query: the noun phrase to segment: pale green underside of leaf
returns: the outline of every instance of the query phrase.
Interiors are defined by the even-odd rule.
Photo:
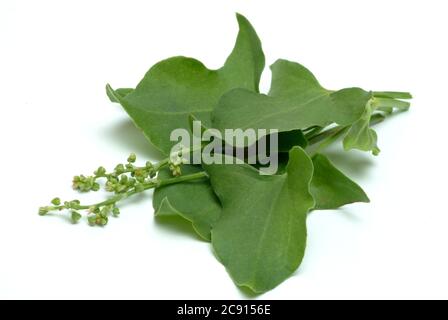
[[[131,91],[124,89],[115,94],[108,94],[112,101],[118,101],[124,108],[133,120],[137,127],[141,129],[154,146],[165,154],[169,154],[171,147],[176,143],[170,141],[170,135],[173,130],[180,128],[189,129],[189,122],[188,118],[191,114],[202,121],[207,126],[211,126],[211,113],[223,93],[234,88],[244,88],[248,90],[258,92],[258,85],[264,66],[264,56],[259,38],[248,20],[241,15],[237,15],[239,31],[235,46],[232,52],[221,69],[217,70],[208,70],[200,61],[185,57],[175,57],[160,62],[153,66],[138,85],[135,90]]]
[[[311,184],[311,191],[316,203],[314,209],[336,209],[347,204],[358,202],[369,202],[369,199],[361,187],[354,182],[340,171],[329,161],[327,157],[321,154],[316,154],[312,159],[314,168],[314,172]]]
[[[370,120],[372,113],[372,109],[369,102],[363,116],[351,126],[345,137],[343,141],[343,145],[345,150],[356,149],[363,151],[371,151],[373,155],[378,155],[380,151],[377,144],[377,135],[374,129],[370,128]]]
[[[279,60],[271,66],[272,74],[272,80],[271,89],[268,95],[261,94],[243,89],[234,89],[223,95],[213,113],[213,127],[223,131],[230,128],[276,129],[280,132],[302,129],[313,126],[325,126],[332,123],[336,123],[340,125],[350,125],[360,119],[365,112],[366,104],[372,97],[371,93],[358,88],[348,88],[333,92],[323,88],[309,70],[297,63],[284,60]]]
[[[153,199],[153,205],[156,216],[178,215],[186,219],[191,222],[196,232],[205,240],[210,241],[210,231],[212,226],[219,218],[221,214],[221,206],[208,180],[203,181],[195,181],[165,186],[160,188],[155,188]],[[190,165],[184,165],[182,168],[182,174],[190,174],[203,171],[201,167],[197,167]],[[162,179],[171,177],[171,172],[168,170],[164,170],[159,173],[159,178]]]
[[[377,144],[377,133],[370,127],[371,123],[371,117],[375,111],[380,111],[390,115],[394,109],[396,109],[404,111],[409,109],[410,105],[409,101],[403,101],[398,99],[411,99],[412,97],[410,93],[404,92],[374,92],[374,97],[366,106],[363,116],[350,127],[343,141],[344,150],[357,149],[363,151],[371,151],[373,155],[379,155],[380,150]]]
[[[290,152],[290,159],[285,173],[281,175],[267,176],[260,175],[258,171],[249,165],[208,165],[204,167],[209,174],[213,188],[221,201],[223,208],[222,215],[212,230],[212,244],[219,259],[225,266],[237,285],[247,287],[258,294],[272,289],[291,275],[298,267],[303,259],[306,243],[306,217],[309,210],[315,205],[309,190],[313,169],[311,160],[301,148],[295,147]]]

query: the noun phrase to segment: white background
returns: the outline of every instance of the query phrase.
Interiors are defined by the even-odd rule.
[[[90,228],[84,223],[74,226],[62,217],[38,217],[36,209],[56,195],[71,199],[78,196],[70,188],[72,175],[90,172],[99,165],[110,167],[124,160],[132,150],[144,159],[156,159],[157,155],[119,107],[108,101],[103,88],[108,81],[115,87],[135,86],[150,66],[161,59],[177,55],[195,56],[211,68],[219,68],[233,46],[237,30],[234,12],[247,15],[262,39],[268,66],[280,57],[298,61],[312,70],[324,86],[333,89],[354,86],[375,90],[411,91],[415,98],[410,112],[393,117],[377,127],[382,153],[377,157],[359,152],[342,153],[339,145],[329,150],[329,155],[338,166],[365,188],[373,202],[348,206],[338,211],[316,212],[309,217],[309,243],[303,264],[295,275],[261,298],[271,299],[348,298],[448,298],[448,234],[446,137],[448,54],[448,9],[446,1],[214,1],[39,1],[1,0],[0,5],[0,137],[1,141],[0,220],[0,298],[81,298],[232,299],[247,298],[232,282],[221,265],[216,261],[208,244],[197,239],[188,225],[161,224],[154,221],[150,193],[126,204],[119,219],[112,219],[106,228]],[[263,76],[262,90],[268,90],[270,74],[267,69]],[[88,200],[102,196],[98,194],[82,198]]]

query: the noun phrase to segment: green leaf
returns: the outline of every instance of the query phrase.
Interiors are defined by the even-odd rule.
[[[117,96],[122,99],[129,94],[135,90],[132,88],[122,88],[118,89],[113,92],[109,90],[106,90],[107,95],[109,98],[111,102],[119,103],[119,101],[117,98]]]
[[[212,230],[212,244],[220,261],[224,264],[237,285],[247,287],[258,294],[272,289],[291,275],[299,266],[304,255],[306,243],[306,217],[309,210],[315,205],[309,190],[313,169],[312,162],[305,152],[299,147],[294,147],[290,152],[290,159],[285,173],[281,175],[266,176],[260,175],[256,169],[246,164],[222,165],[209,165],[204,167],[210,176],[211,183],[223,206],[222,215]]]
[[[311,184],[311,193],[316,201],[315,209],[335,209],[350,203],[361,202],[369,202],[370,200],[360,186],[347,177],[332,164],[327,157],[321,154],[317,154],[313,156],[312,160],[314,168],[314,172]]]
[[[407,110],[410,106],[410,102],[406,101],[403,101],[391,98],[379,98],[375,97],[372,101],[372,105],[373,109],[382,108],[395,108],[403,110]]]
[[[315,201],[315,210],[335,209],[348,204],[358,202],[370,202],[368,197],[359,185],[354,182],[334,166],[324,154],[315,154],[312,158],[314,169],[313,177],[311,183],[310,189]],[[284,173],[286,170],[289,157],[287,153],[281,153],[279,156],[279,167],[277,173]]]
[[[374,111],[381,111],[387,114],[391,114],[394,109],[405,111],[409,109],[410,103],[406,101],[398,100],[399,99],[411,99],[412,97],[409,93],[403,92],[374,92],[374,98],[367,103],[365,111],[362,117],[358,121],[353,124],[344,139],[343,144],[345,150],[356,149],[363,151],[371,151],[374,155],[378,155],[380,151],[377,145],[377,133],[372,129],[370,127],[372,121],[371,119],[374,115]]]
[[[155,189],[153,199],[153,205],[156,216],[171,216],[175,215],[183,218],[191,222],[195,231],[205,240],[210,241],[210,233],[213,223],[219,219],[222,209],[218,199],[213,191],[209,181],[205,180],[186,183],[170,185]],[[302,132],[299,130],[296,131],[279,133],[279,152],[288,152],[294,146],[306,147],[307,142]],[[201,167],[189,165],[182,165],[182,174],[190,174],[201,171]],[[167,169],[162,171],[158,174],[160,179],[171,178],[171,172]],[[280,163],[279,165],[287,166],[286,164]],[[278,158],[282,158],[280,154]]]
[[[195,231],[205,240],[210,241],[210,231],[213,224],[217,221],[221,214],[221,206],[218,199],[214,193],[208,180],[202,180],[200,181],[191,181],[183,183],[164,186],[155,189],[153,199],[153,205],[156,216],[177,215],[191,222]],[[199,167],[188,165],[182,166],[182,174],[192,174],[203,170]],[[172,177],[170,170],[166,169],[159,172],[158,179],[164,179]]]
[[[174,57],[160,62],[153,66],[134,90],[124,96],[108,86],[107,91],[112,101],[119,101],[135,123],[144,133],[154,146],[165,154],[169,154],[171,147],[176,143],[170,141],[170,133],[175,129],[182,128],[189,129],[189,115],[193,115],[203,122],[206,127],[211,125],[211,113],[223,93],[233,88],[244,88],[250,91],[258,92],[259,80],[264,67],[264,56],[259,39],[255,31],[247,19],[238,14],[239,31],[235,46],[223,67],[217,70],[208,70],[200,61],[185,57]]]
[[[260,94],[243,89],[236,89],[224,94],[213,113],[213,127],[223,131],[228,128],[255,129],[276,129],[280,132],[302,129],[314,126],[324,127],[332,123],[336,123],[343,126],[350,125],[358,120],[363,116],[368,101],[372,98],[372,94],[359,88],[349,88],[336,91],[330,91],[323,88],[309,70],[299,64],[284,60],[279,60],[271,66],[272,72],[272,83],[269,95]]]
[[[343,140],[343,145],[345,150],[356,149],[363,151],[371,151],[373,155],[377,155],[381,152],[377,145],[377,135],[375,131],[370,127],[370,121],[373,110],[372,111],[371,103],[368,103],[365,111],[362,117],[351,126]]]

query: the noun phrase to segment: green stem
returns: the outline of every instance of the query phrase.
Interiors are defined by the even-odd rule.
[[[332,128],[331,128],[317,134],[308,138],[309,145],[312,145],[320,142],[325,139],[330,137],[339,132],[340,130],[345,128],[347,126],[337,126]],[[381,122],[385,119],[384,115],[378,114],[373,114],[370,120],[370,126],[375,125]]]
[[[381,98],[398,99],[412,99],[412,95],[408,92],[401,92],[381,91],[375,91],[371,93],[373,94],[373,96],[377,98]]]
[[[346,127],[343,126],[338,126],[331,128],[324,131],[308,138],[308,143],[309,145],[313,145],[322,141],[336,134],[340,131]]]
[[[318,146],[314,152],[314,153],[318,153],[321,152],[327,147],[336,141],[350,129],[349,125],[345,127],[339,127],[339,130],[336,130],[333,134],[322,141]]]
[[[122,194],[118,194],[104,201],[95,204],[85,205],[78,204],[80,205],[73,204],[70,209],[79,210],[86,210],[95,207],[97,208],[106,206],[113,205],[120,201],[147,190],[167,185],[170,185],[187,181],[195,180],[209,177],[205,171],[201,172],[192,174],[163,180],[147,182],[147,183],[140,185],[142,186],[138,189],[135,188]],[[53,206],[47,207],[48,211],[59,211],[67,208],[63,205],[59,206]]]
[[[166,167],[169,165],[170,159],[168,158],[165,159],[155,164],[154,167],[155,172],[157,172]]]
[[[209,177],[207,173],[204,171],[188,175],[162,180],[161,180],[157,182],[157,187],[158,187],[179,183],[194,180],[196,180]]]
[[[314,136],[320,133],[324,130],[324,127],[319,127],[317,126],[313,128],[312,129],[305,133],[305,137],[308,141],[309,139],[309,138]]]

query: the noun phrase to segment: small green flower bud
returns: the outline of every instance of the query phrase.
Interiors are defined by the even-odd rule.
[[[181,175],[181,168],[179,166],[172,164],[169,167],[169,168],[172,173],[172,175],[176,177]]]
[[[135,173],[135,177],[140,177],[144,175],[144,170],[140,169],[137,169],[133,172]]]
[[[62,203],[61,202],[60,198],[56,197],[57,198],[54,198],[51,202],[53,205],[58,206]]]
[[[94,214],[96,214],[100,212],[100,209],[97,207],[93,206],[89,208],[89,213]]]
[[[69,202],[65,202],[64,205],[67,209],[76,209],[77,207],[80,203],[80,201],[78,200],[73,200]]]
[[[134,165],[133,165],[129,163],[125,165],[126,169],[130,171],[130,170],[134,170]]]
[[[135,153],[131,153],[127,160],[129,163],[134,163],[136,160],[136,155]]]
[[[126,185],[118,184],[115,186],[115,190],[113,190],[117,193],[122,193],[126,191],[127,191],[127,187]]]
[[[141,183],[137,183],[139,184],[136,184],[135,188],[136,192],[140,192],[144,191],[144,187]]]
[[[106,182],[105,188],[107,192],[113,192],[115,188],[115,186],[112,182],[108,181],[109,182]]]
[[[147,161],[145,165],[147,167],[145,168],[152,169],[154,168],[153,164],[149,161]]]
[[[119,208],[115,207],[114,207],[112,212],[114,217],[118,217],[120,215],[120,211]]]
[[[89,225],[94,226],[96,223],[96,219],[97,221],[96,215],[89,215],[87,219],[89,224]]]
[[[108,218],[106,217],[97,216],[96,220],[96,224],[100,226],[104,226],[107,225],[108,221]]]
[[[120,164],[116,166],[114,171],[115,171],[116,174],[120,174],[124,173],[125,169],[124,165],[122,164]]]
[[[102,208],[99,214],[99,216],[103,218],[107,218],[112,208],[111,206],[106,206]]]
[[[117,183],[118,183],[118,181],[117,177],[113,176],[112,176],[108,178],[108,181],[114,184]]]
[[[72,211],[71,214],[71,219],[73,223],[77,223],[82,217],[82,215],[76,211]]]
[[[96,183],[93,183],[92,188],[93,192],[94,190],[95,192],[100,190],[100,186],[99,184],[95,182]]]
[[[73,179],[73,181],[72,185],[74,190],[78,190],[81,180],[79,176],[75,176]]]
[[[128,181],[128,176],[124,175],[122,175],[120,180],[120,184],[125,185],[127,185]]]
[[[94,172],[95,176],[104,176],[106,174],[106,170],[105,168],[101,166],[102,167],[100,167]]]

